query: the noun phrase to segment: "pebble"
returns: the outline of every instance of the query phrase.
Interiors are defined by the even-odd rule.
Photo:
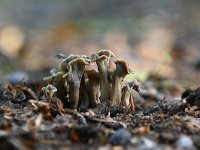
[[[147,138],[142,138],[141,142],[138,147],[138,149],[143,150],[147,150],[156,148],[157,144],[156,146],[156,143],[155,143],[151,140]]]
[[[105,146],[101,146],[96,150],[111,150],[111,146],[109,145],[103,145]]]
[[[193,142],[191,138],[185,135],[182,135],[178,140],[176,143],[176,146],[179,148],[189,148],[193,147]]]
[[[27,82],[29,77],[28,77],[27,73],[19,71],[12,73],[7,75],[5,78],[6,80],[13,84],[22,83],[23,82]]]
[[[109,142],[113,145],[121,145],[126,146],[129,142],[129,141],[131,138],[131,134],[128,130],[121,128],[123,129],[119,129],[114,133],[113,133],[109,139]]]

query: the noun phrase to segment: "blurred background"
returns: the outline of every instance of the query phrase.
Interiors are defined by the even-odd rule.
[[[150,0],[152,1],[140,0],[136,1],[130,0],[109,0],[105,1],[99,0],[56,0],[19,0],[15,1],[9,0],[0,0],[0,80],[15,80],[27,78],[31,78],[35,75],[38,79],[43,77],[43,74],[39,71],[48,72],[50,68],[58,66],[58,62],[55,56],[57,53],[72,54],[86,54],[88,55],[101,49],[109,49],[113,51],[118,58],[124,58],[135,71],[135,77],[142,81],[150,77],[170,79],[178,81],[178,83],[189,86],[195,86],[200,85],[200,1],[196,0],[166,0]]]

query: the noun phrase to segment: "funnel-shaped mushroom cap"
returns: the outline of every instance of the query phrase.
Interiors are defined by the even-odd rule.
[[[45,93],[51,98],[55,92],[57,92],[56,86],[55,88],[54,86],[50,84],[48,85],[47,86],[42,88],[42,91]]]
[[[51,84],[47,85],[47,86],[42,88],[43,90],[50,93],[50,92],[54,92],[53,93],[57,91],[57,89],[52,85]]]
[[[78,68],[76,69],[80,69],[82,65],[83,66],[88,65],[91,63],[91,60],[89,59],[90,58],[84,55],[81,56],[77,55],[71,55],[69,56],[60,63],[60,67],[59,67],[62,72],[67,73],[63,76],[66,76],[70,71],[71,73],[71,66],[73,65],[77,65]]]
[[[105,55],[99,56],[95,54],[94,53],[91,57],[91,61],[93,62],[98,61],[102,61],[110,59],[106,56]]]
[[[125,60],[120,59],[120,60],[115,61],[116,67],[116,73],[120,76],[124,76],[132,72],[132,71],[129,67],[129,66]]]
[[[70,62],[80,57],[81,56],[75,55],[69,55],[69,56],[63,59],[61,59],[60,66],[59,65],[59,70],[63,72],[68,72],[68,68],[67,67]]]
[[[114,52],[113,54],[110,50],[102,49],[103,50],[99,50],[97,53],[98,56],[100,56],[104,55],[108,57],[108,58],[115,57]]]
[[[82,71],[85,67],[85,66],[90,64],[91,62],[91,60],[87,58],[84,58],[81,57],[77,58],[68,63],[68,65],[66,67],[66,72],[67,70],[66,75],[65,73],[63,77],[67,76],[68,74],[72,72],[72,66],[74,66],[77,71],[77,72]]]
[[[73,60],[69,62],[69,66],[76,65],[77,65],[78,69],[82,69],[82,66],[88,65],[92,62],[91,61],[89,58],[83,57],[78,57],[78,58]]]
[[[97,61],[102,61],[110,59],[111,57],[115,57],[115,56],[110,50],[106,50],[102,49],[104,50],[100,50],[96,53],[98,54],[92,54],[90,58],[92,62]]]

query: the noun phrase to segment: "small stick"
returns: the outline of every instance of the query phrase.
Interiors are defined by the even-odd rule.
[[[132,95],[130,94],[129,100],[130,106],[130,111],[133,112],[135,111],[135,105],[134,104]]]

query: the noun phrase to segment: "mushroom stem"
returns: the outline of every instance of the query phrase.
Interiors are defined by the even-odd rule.
[[[86,74],[83,74],[80,85],[80,89],[79,98],[80,99],[79,102],[79,107],[81,108],[88,109],[90,106],[90,100],[86,84],[85,75]]]
[[[112,92],[111,93],[112,105],[119,105],[121,102],[121,95],[122,97],[121,90],[121,83],[122,79],[117,77],[115,78],[114,79],[112,86],[112,91],[111,89]]]
[[[77,109],[79,100],[79,93],[80,83],[70,82],[69,83],[69,92],[70,106],[71,109]]]
[[[69,91],[68,92],[70,101],[69,103],[69,107],[72,109],[76,109],[78,108],[79,96],[80,82],[80,78],[81,78],[83,73],[77,69],[76,64],[75,66],[73,65],[71,66],[72,72],[70,72],[66,78],[67,83],[69,88],[68,89]]]
[[[135,111],[135,106],[132,94],[131,93],[129,99],[130,107],[130,111],[133,112]]]
[[[90,101],[91,107],[95,107],[98,102],[99,98],[98,95],[100,87],[100,81],[98,72],[97,72],[94,70],[88,70],[86,71],[85,71],[87,75],[89,80],[88,83],[88,87],[87,87],[90,99]]]
[[[110,92],[109,94],[110,88],[110,84],[108,80],[108,69],[104,63],[105,62],[99,61],[97,61],[98,71],[99,69],[100,84],[101,94],[101,98],[100,98],[102,102],[110,99]]]

